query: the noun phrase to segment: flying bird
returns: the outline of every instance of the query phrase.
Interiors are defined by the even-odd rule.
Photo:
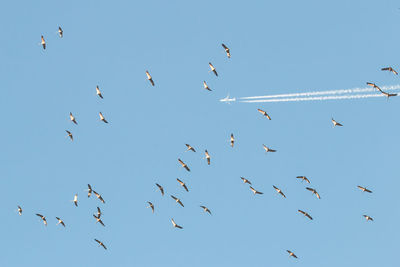
[[[45,216],[44,216],[40,214],[35,214],[42,219],[45,226],[47,226],[47,222]]]
[[[247,179],[243,177],[240,177],[246,185],[246,183],[250,185],[251,185],[251,182]]]
[[[301,181],[307,181],[305,182],[310,183],[309,179],[307,177],[303,176],[297,176],[296,178],[303,180]]]
[[[211,215],[212,215],[211,211],[206,207],[201,205],[200,207],[206,212],[207,212]]]
[[[58,222],[57,225],[61,224],[64,228],[65,226],[65,224],[63,220],[58,217],[55,218],[59,221]]]
[[[100,120],[104,122],[104,123],[108,123],[108,121],[106,120],[101,112],[99,112]]]
[[[100,218],[100,216],[96,216],[94,213],[93,216],[96,220],[96,224],[98,221],[102,226],[106,227],[105,226],[103,222]]]
[[[191,151],[196,152],[196,151],[191,145],[187,144],[185,144],[187,148],[186,152],[187,151]]]
[[[314,194],[315,194],[318,199],[320,199],[320,196],[316,190],[312,188],[306,187],[306,189],[310,191]]]
[[[58,29],[58,33],[61,39],[63,36],[63,31],[61,27],[59,25]]]
[[[70,111],[70,116],[69,114],[70,119],[73,123],[77,125],[77,122],[75,118],[71,112]]]
[[[234,147],[234,143],[235,141],[234,136],[235,135],[231,134],[230,139],[230,144],[232,148]]]
[[[23,211],[21,207],[18,205],[18,209],[17,210],[19,215],[21,216],[22,215],[22,211]]]
[[[209,62],[209,66],[212,72],[217,76],[218,76],[218,74],[215,68],[211,63],[212,62]]]
[[[205,89],[209,91],[212,91],[207,84],[206,81],[203,81],[204,90]]]
[[[372,193],[372,191],[364,187],[358,185],[357,187],[364,192]]]
[[[100,245],[98,246],[102,246],[106,251],[107,249],[103,242],[100,241],[96,239],[93,239]]]
[[[250,187],[251,191],[255,194],[253,195],[259,194],[263,194],[263,193],[256,190],[251,186]]]
[[[171,217],[171,221],[172,223],[174,228],[184,229],[183,228],[183,227],[175,223],[174,219],[172,218]]]
[[[97,209],[97,217],[100,218],[103,213],[102,213],[100,208],[98,206]]]
[[[207,164],[210,165],[210,156],[207,150],[205,150],[205,155],[207,160]]]
[[[75,193],[73,201],[75,206],[78,207],[78,195],[76,194]]]
[[[259,109],[257,109],[262,115],[266,117],[270,120],[271,120],[271,118],[267,113],[266,111]]]
[[[91,195],[93,190],[92,189],[90,184],[88,184],[88,190],[87,188],[88,194],[88,199]]]
[[[395,74],[396,75],[398,75],[398,72],[391,67],[387,67],[380,69],[383,71],[389,71]]]
[[[332,117],[331,120],[333,124],[334,128],[336,126],[344,126],[342,124],[336,121],[335,121]]]
[[[146,70],[147,79],[149,80],[153,87],[155,84],[153,80],[152,77],[148,71]]]
[[[379,90],[380,91],[381,91],[380,87],[376,85],[377,84],[370,82],[365,83],[367,84],[367,85]]]
[[[73,136],[71,132],[67,130],[65,130],[67,133],[67,138],[68,136],[71,140],[72,142],[73,140]]]
[[[100,90],[98,84],[96,87],[96,93],[102,100],[103,98],[103,97]]]
[[[292,257],[297,258],[297,257],[292,251],[288,250],[286,251],[289,253],[289,257]]]
[[[276,152],[276,150],[268,148],[268,147],[263,144],[263,148],[264,148],[266,152]]]
[[[189,172],[190,172],[190,170],[188,166],[186,165],[188,164],[186,164],[181,160],[178,158],[178,161],[182,166],[184,168]]]
[[[162,195],[163,197],[164,195],[164,190],[162,186],[157,183],[156,184],[156,185],[159,189]]]
[[[172,195],[171,196],[175,201],[175,202],[179,203],[183,208],[184,206],[180,199]]]
[[[178,178],[177,179],[178,182],[188,193],[189,191],[185,183]]]
[[[46,43],[44,38],[42,34],[41,39],[41,44],[44,50],[45,48],[46,50]]]
[[[286,198],[285,194],[278,188],[277,187],[273,185],[273,187],[277,192],[278,193],[284,197],[285,198]]]
[[[95,191],[93,190],[92,190],[96,197],[104,204],[105,202],[101,195]]]
[[[152,213],[154,213],[154,207],[153,203],[148,201],[147,203],[150,205],[146,207],[149,208],[153,209],[152,210]]]
[[[231,56],[230,53],[230,49],[224,44],[222,42],[222,47],[224,48],[228,58],[232,57]]]
[[[373,221],[373,218],[367,215],[363,215],[367,221]]]
[[[308,213],[301,210],[298,210],[298,212],[302,214],[311,220],[313,220],[313,219]]]

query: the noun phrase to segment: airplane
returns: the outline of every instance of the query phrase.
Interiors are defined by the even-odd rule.
[[[220,102],[227,102],[228,103],[237,101],[236,100],[236,98],[229,98],[229,94],[228,93],[227,97],[226,97],[222,99],[220,99]]]

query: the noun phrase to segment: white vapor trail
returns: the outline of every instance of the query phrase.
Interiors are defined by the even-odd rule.
[[[372,92],[377,91],[377,89],[370,87],[366,87],[368,88],[364,88],[342,89],[336,90],[322,91],[306,92],[300,93],[280,94],[272,95],[258,96],[242,97],[238,99],[242,100],[258,99],[277,98],[298,97],[322,95],[331,95],[346,94],[357,93]],[[394,85],[392,86],[387,86],[379,87],[384,91],[396,90],[400,89],[400,85]],[[276,102],[274,101],[266,101],[269,102]],[[246,101],[242,101],[240,102],[244,102]],[[343,98],[338,98],[341,99]]]
[[[274,98],[266,99],[246,100],[239,101],[239,102],[246,103],[251,103],[272,102],[287,102],[308,101],[321,101],[328,100],[349,99],[358,99],[363,98],[380,97],[384,97],[386,96],[380,93],[378,94],[365,94],[349,95],[329,96],[309,97],[298,97],[286,98],[272,99]]]

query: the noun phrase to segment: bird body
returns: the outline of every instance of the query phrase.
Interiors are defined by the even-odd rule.
[[[20,216],[22,215],[22,211],[23,211],[21,207],[19,205],[17,211]]]
[[[286,251],[289,253],[289,257],[292,257],[297,258],[297,257],[292,251],[288,250]]]

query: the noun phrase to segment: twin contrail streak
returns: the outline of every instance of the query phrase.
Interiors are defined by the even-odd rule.
[[[322,95],[339,95],[343,94],[362,93],[373,92],[377,91],[376,89],[368,87],[369,88],[364,88],[342,89],[336,90],[322,91],[306,92],[300,93],[280,94],[272,95],[258,96],[242,97],[238,99],[240,100],[263,99],[279,98],[298,97],[308,97]],[[384,86],[380,88],[384,91],[396,90],[400,89],[400,85],[396,85],[392,86]],[[278,102],[276,101],[268,101],[271,102]],[[338,99],[342,99],[344,98],[340,98]],[[240,102],[244,102],[246,101],[242,101]],[[331,98],[334,99],[336,98]]]
[[[302,97],[282,98],[276,99],[272,98],[268,99],[245,100],[239,102],[248,103],[252,103],[273,102],[288,102],[309,101],[321,101],[328,100],[349,99],[358,99],[362,98],[381,97],[385,97],[385,95],[381,94],[360,94],[356,95],[348,95],[330,96],[310,97]]]

